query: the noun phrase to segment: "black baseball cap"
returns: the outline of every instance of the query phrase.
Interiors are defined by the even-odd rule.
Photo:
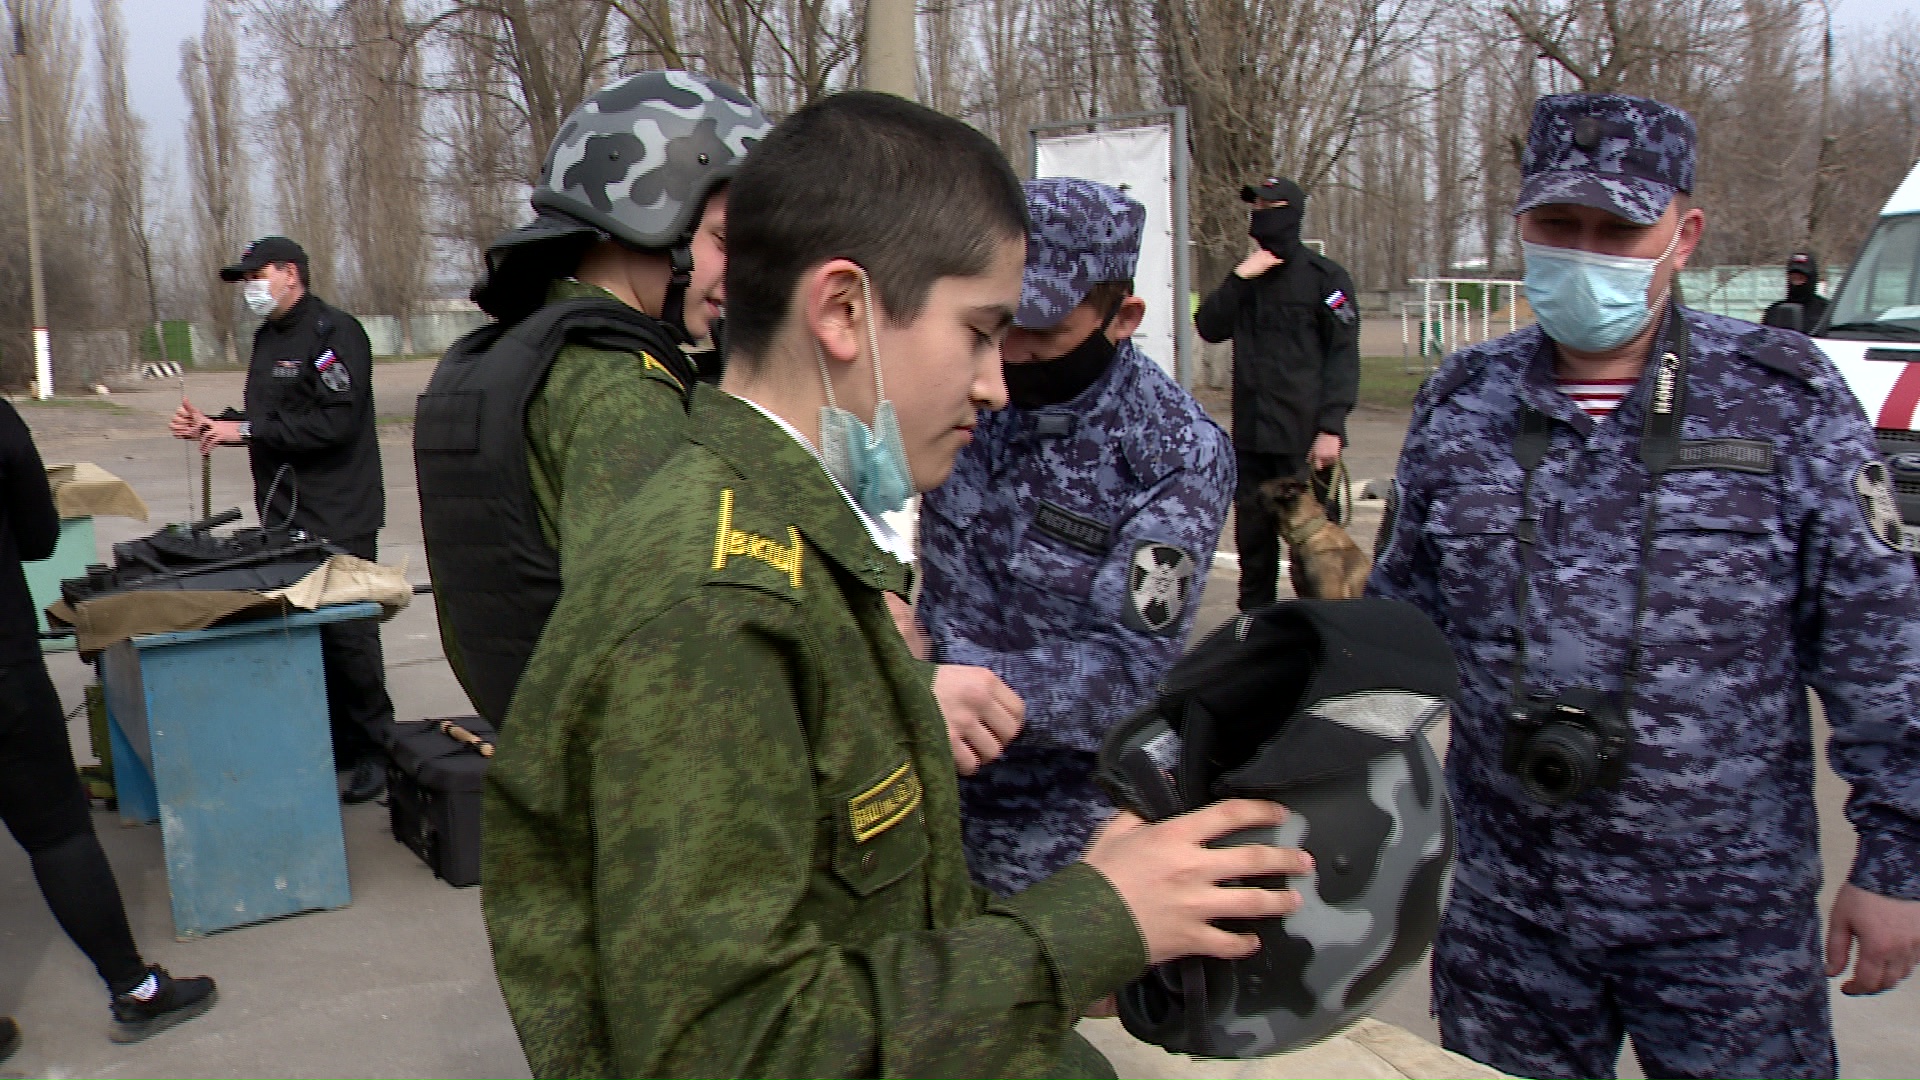
[[[1240,197],[1244,202],[1253,203],[1256,199],[1276,202],[1283,202],[1294,207],[1299,207],[1305,202],[1305,193],[1298,185],[1287,179],[1276,177],[1268,177],[1256,184],[1245,184],[1240,191]]]
[[[238,282],[253,272],[273,263],[291,263],[303,269],[308,265],[308,257],[304,251],[295,241],[283,236],[269,236],[252,242],[245,248],[239,261],[220,270],[219,275],[226,282]]]

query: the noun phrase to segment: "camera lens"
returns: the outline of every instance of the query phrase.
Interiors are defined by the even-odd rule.
[[[1548,805],[1559,805],[1577,796],[1594,784],[1599,772],[1600,761],[1598,737],[1590,728],[1557,722],[1545,725],[1529,741],[1523,751],[1517,772],[1526,793],[1535,800]]]

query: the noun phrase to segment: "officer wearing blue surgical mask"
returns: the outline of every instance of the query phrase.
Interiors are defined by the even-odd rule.
[[[1633,379],[1644,365],[1655,324],[1654,312],[1665,307],[1676,271],[1684,267],[1700,240],[1706,217],[1686,193],[1678,193],[1651,222],[1606,209],[1567,201],[1534,206],[1517,215],[1525,263],[1524,292],[1543,331],[1556,348],[1556,373],[1567,378]]]
[[[1461,675],[1446,770],[1458,828],[1456,873],[1432,960],[1433,999],[1445,1046],[1511,1073],[1534,1077],[1612,1077],[1626,1035],[1646,1076],[1834,1077],[1837,1069],[1828,980],[1845,995],[1879,994],[1901,983],[1920,952],[1920,589],[1873,433],[1830,362],[1804,336],[1683,308],[1673,281],[1700,243],[1707,217],[1693,202],[1696,126],[1680,109],[1636,96],[1570,94],[1535,103],[1516,215],[1525,258],[1525,292],[1539,323],[1452,355],[1421,390],[1395,478],[1402,499],[1368,592],[1416,604],[1449,635]],[[1859,847],[1822,925],[1809,689],[1819,693],[1831,731],[1829,760],[1853,791],[1847,809]]]

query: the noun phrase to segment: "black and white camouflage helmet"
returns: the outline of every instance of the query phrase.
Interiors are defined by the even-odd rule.
[[[1315,859],[1313,873],[1286,881],[1305,901],[1288,917],[1220,923],[1224,928],[1261,937],[1261,949],[1241,961],[1191,958],[1160,965],[1119,992],[1119,1015],[1130,1034],[1179,1053],[1246,1059],[1288,1051],[1328,1037],[1368,1013],[1433,942],[1450,880],[1454,840],[1444,780],[1425,732],[1448,715],[1447,699],[1458,692],[1454,661],[1443,635],[1416,609],[1393,600],[1289,601],[1242,614],[1208,638],[1172,669],[1155,704],[1110,733],[1100,755],[1099,777],[1121,805],[1155,821],[1233,797],[1261,798],[1281,803],[1291,811],[1282,825],[1233,834],[1217,842],[1224,847],[1252,842],[1307,850]]]
[[[735,88],[690,71],[643,71],[598,90],[567,118],[547,154],[531,201],[537,210],[552,210],[597,228],[623,243],[638,249],[668,249],[689,242],[709,193],[733,177],[752,145],[766,136],[772,125],[760,108]]]

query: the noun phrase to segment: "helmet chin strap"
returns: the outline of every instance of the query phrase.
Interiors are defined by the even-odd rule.
[[[664,299],[661,321],[683,345],[692,344],[693,338],[685,323],[685,299],[690,286],[693,261],[690,243],[683,241],[674,245],[669,251],[671,272]]]

